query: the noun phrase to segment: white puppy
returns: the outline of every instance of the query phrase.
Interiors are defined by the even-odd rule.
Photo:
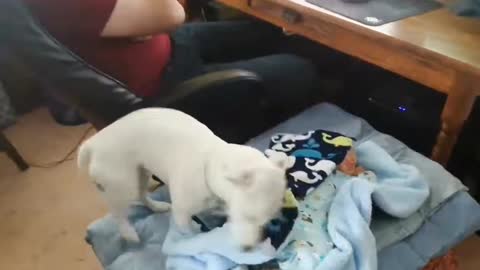
[[[84,143],[79,150],[78,166],[87,170],[91,178],[106,199],[112,214],[119,221],[119,230],[125,239],[136,242],[140,240],[136,232],[127,219],[127,213],[129,206],[139,201],[154,211],[166,211],[170,209],[170,204],[153,200],[147,196],[147,183],[152,174],[160,178],[169,188],[173,218],[181,230],[190,231],[192,222],[192,216],[215,206],[215,201],[222,201],[225,205],[234,238],[237,244],[246,249],[251,248],[262,240],[263,227],[281,208],[286,185],[285,171],[288,161],[284,159],[269,159],[256,149],[246,146],[226,143],[204,125],[189,115],[172,109],[151,108],[136,111],[120,119],[99,132]]]

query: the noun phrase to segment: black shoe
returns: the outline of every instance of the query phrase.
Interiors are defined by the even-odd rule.
[[[49,110],[52,116],[56,122],[62,125],[70,126],[74,126],[83,124],[87,122],[85,119],[83,119],[75,109],[69,108],[70,109],[62,110],[55,110],[51,109]]]
[[[86,123],[87,121],[81,117],[79,113],[73,108],[59,101],[55,98],[51,96],[47,95],[46,98],[48,108],[50,113],[56,122],[62,125],[71,126],[80,125]]]

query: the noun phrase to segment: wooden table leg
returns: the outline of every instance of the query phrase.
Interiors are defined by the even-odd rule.
[[[436,144],[433,149],[432,155],[432,159],[438,162],[444,166],[446,166],[456,143],[459,135],[463,128],[465,122],[468,118],[471,112],[477,95],[475,91],[472,89],[474,85],[470,80],[457,80],[457,83],[455,84],[447,98],[446,102],[444,106],[441,118],[441,129],[438,135]]]
[[[422,270],[455,270],[459,269],[458,257],[457,256],[453,250],[452,250],[448,252],[448,253],[441,257],[431,260],[428,265],[423,268]]]

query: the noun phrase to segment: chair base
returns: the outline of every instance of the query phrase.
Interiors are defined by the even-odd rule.
[[[0,151],[5,151],[6,153],[9,157],[15,163],[19,170],[24,171],[25,171],[30,167],[27,163],[18,152],[15,147],[11,144],[7,137],[1,132],[0,133]]]

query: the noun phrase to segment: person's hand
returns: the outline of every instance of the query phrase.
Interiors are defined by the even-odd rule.
[[[187,4],[187,0],[178,0],[179,3],[185,8]]]
[[[128,37],[134,40],[145,41],[144,37],[164,33],[168,33],[184,23],[186,15],[184,8],[178,0],[117,0],[115,7],[101,34],[102,37]]]

